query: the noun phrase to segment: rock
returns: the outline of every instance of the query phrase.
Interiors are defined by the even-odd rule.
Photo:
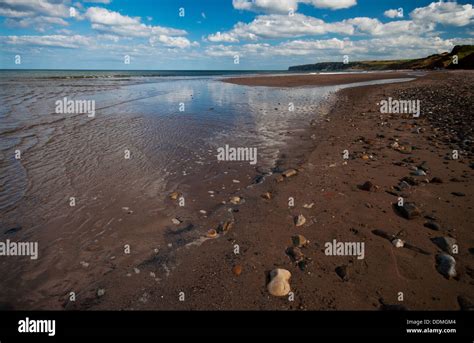
[[[297,171],[294,169],[289,169],[285,171],[282,174],[283,176],[287,178],[297,175]]]
[[[272,198],[272,194],[270,192],[266,192],[262,194],[261,197],[265,199],[270,200]]]
[[[206,235],[209,238],[213,238],[217,237],[217,231],[215,229],[212,229],[208,230],[208,231]]]
[[[240,204],[241,200],[242,199],[238,196],[234,196],[230,198],[229,202],[235,205]]]
[[[295,225],[298,227],[304,225],[306,222],[306,218],[301,214],[296,217],[295,218]]]
[[[365,161],[369,160],[370,158],[368,155],[364,154],[364,156],[363,154],[361,158]]]
[[[304,260],[304,255],[298,247],[291,247],[287,249],[287,253],[294,262],[298,263]]]
[[[304,204],[303,207],[307,209],[311,209],[314,205],[314,203],[309,203],[311,204]]]
[[[347,267],[346,265],[342,265],[335,268],[335,271],[338,276],[344,281],[347,281],[348,279]]]
[[[395,206],[398,212],[405,218],[410,220],[417,217],[421,215],[421,210],[417,207],[415,203],[411,202],[405,202],[402,207],[397,205]]]
[[[375,185],[370,181],[366,181],[364,184],[360,185],[359,184],[359,189],[366,191],[372,192],[370,191],[375,191]]]
[[[232,269],[232,271],[235,276],[239,276],[242,272],[242,267],[239,265],[235,265]]]
[[[227,221],[220,225],[219,224],[218,231],[221,232],[227,232],[233,228],[234,222],[232,221]]]
[[[417,176],[425,176],[427,175],[426,172],[420,169],[415,170],[413,173],[412,171],[412,175]]]
[[[404,241],[398,238],[396,238],[391,241],[394,247],[398,248],[404,247]]]
[[[455,268],[456,262],[454,258],[450,255],[443,253],[436,255],[436,268],[438,272],[444,276],[449,279],[449,278],[456,277],[457,274]]]
[[[99,298],[105,295],[105,289],[101,288],[100,287],[97,291],[97,297],[99,297]]]
[[[459,192],[452,192],[451,194],[455,196],[462,197],[466,196],[465,195],[465,193]]]
[[[457,241],[453,238],[449,237],[436,237],[431,239],[434,244],[435,244],[444,251],[449,254],[453,254],[457,253],[457,249],[458,249],[457,245]]]
[[[430,181],[430,183],[440,184],[444,182],[443,181],[440,177],[433,177]]]
[[[461,310],[466,311],[473,311],[474,309],[474,303],[471,298],[468,297],[463,295],[459,295],[457,298],[457,300],[460,306]]]
[[[172,220],[171,220],[173,224],[178,225],[182,222],[180,220],[176,218],[172,218]]]
[[[418,164],[417,168],[422,170],[426,172],[428,172],[429,169],[426,161],[423,161],[419,166]]]
[[[432,230],[439,231],[441,230],[441,227],[437,222],[433,221],[428,221],[423,225],[426,227]]]
[[[82,267],[87,268],[89,265],[89,263],[84,261],[81,261],[80,263]]]
[[[20,226],[16,226],[14,227],[13,227],[9,229],[7,229],[4,233],[4,234],[9,235],[14,234],[22,229],[22,227]]]
[[[300,248],[305,246],[309,244],[309,241],[302,235],[295,235],[291,237],[293,245],[296,247]]]
[[[268,283],[267,288],[270,294],[274,296],[286,296],[290,292],[291,288],[290,287],[289,280],[291,277],[291,273],[287,270],[278,268],[271,271],[270,274],[271,281]]]
[[[404,177],[399,181],[404,181],[408,183],[408,184],[412,186],[416,186],[419,185],[419,181],[410,176],[406,176]]]
[[[171,193],[170,193],[169,197],[171,198],[169,199],[176,200],[179,198],[180,194],[180,193],[176,191]]]
[[[278,175],[275,177],[275,181],[278,183],[279,183],[284,181],[284,177],[282,175]]]

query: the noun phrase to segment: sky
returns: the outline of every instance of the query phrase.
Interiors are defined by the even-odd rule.
[[[374,59],[399,59],[420,57],[451,50],[456,44],[474,44],[474,10],[472,1],[386,0],[133,0],[0,0],[0,69],[70,69],[157,70],[285,70],[292,65],[343,60],[345,56],[350,61]]]

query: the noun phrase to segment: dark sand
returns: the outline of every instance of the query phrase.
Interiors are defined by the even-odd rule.
[[[404,78],[413,76],[412,72],[406,71],[408,72],[381,72],[349,74],[316,74],[312,75],[306,74],[301,75],[275,76],[238,77],[222,79],[222,81],[240,85],[255,86],[278,87],[320,86],[326,86],[352,83],[379,80],[398,78]]]
[[[241,309],[376,310],[388,305],[402,305],[409,309],[428,310],[458,310],[474,298],[472,271],[474,239],[472,234],[473,198],[472,144],[465,140],[472,135],[472,120],[474,72],[436,72],[406,83],[360,87],[341,91],[325,121],[308,127],[308,132],[295,134],[295,141],[313,136],[317,147],[310,153],[302,155],[299,163],[288,165],[283,155],[281,170],[291,167],[299,170],[297,175],[278,183],[279,171],[266,178],[265,182],[238,192],[245,201],[239,205],[219,205],[196,225],[202,230],[202,240],[174,249],[164,247],[154,256],[137,264],[135,257],[123,258],[119,269],[111,260],[111,269],[88,288],[81,291],[75,304],[67,301],[67,295],[60,296],[64,309],[191,309],[234,310]],[[441,236],[453,236],[459,244],[459,252],[456,256],[458,277],[446,280],[435,268],[435,256],[441,250],[429,239]],[[422,103],[422,116],[414,120],[411,115],[381,114],[376,103],[390,96],[405,99],[420,99]],[[268,273],[276,267],[288,269],[292,275],[290,282],[295,301],[273,297],[267,292]],[[317,80],[312,76],[268,77],[255,78],[253,84],[273,86],[296,86],[341,83],[340,75]],[[365,243],[365,258],[361,260],[348,256],[325,256],[324,243],[333,240]],[[294,234],[303,234],[311,243],[301,250],[308,261],[303,272],[286,254]],[[394,188],[402,178],[411,174],[410,168],[427,160],[428,176],[415,176],[420,184],[400,192]],[[392,207],[401,193],[407,201],[414,201],[423,213],[415,219],[407,220],[396,213]],[[224,220],[234,220],[234,225],[228,232],[210,240],[205,237],[206,229],[214,229]],[[380,229],[391,235],[395,234],[415,248],[396,248],[387,240],[372,232]],[[189,233],[189,223],[184,223],[174,231],[175,239],[185,238]],[[437,232],[423,226],[429,215],[443,228]],[[396,138],[402,146],[414,147],[410,153],[403,153],[391,147]],[[373,192],[361,190],[357,186],[369,180],[377,187]],[[300,227],[294,226],[294,217],[300,214],[305,216],[307,223]],[[347,279],[343,281],[335,269],[346,265]],[[446,159],[453,149],[460,149],[459,160]],[[356,83],[369,75],[351,76],[346,79]],[[351,158],[343,165],[342,153],[347,148]],[[442,178],[443,183],[438,184],[427,182],[434,177]],[[241,273],[238,277],[232,272],[235,266],[241,266]],[[263,192],[271,192],[272,200],[261,198]],[[289,209],[288,198],[295,198],[295,206]],[[97,297],[97,289],[105,289],[105,295]],[[129,276],[122,273],[125,266],[130,270]],[[462,192],[466,196],[455,196],[451,192]],[[394,78],[394,72],[380,77]],[[302,207],[314,202],[312,209]],[[403,291],[403,302],[397,300]],[[234,253],[237,244],[240,254]],[[416,247],[428,253],[420,253]]]

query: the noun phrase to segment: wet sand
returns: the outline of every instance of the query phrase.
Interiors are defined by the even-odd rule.
[[[293,142],[292,149],[281,153],[275,169],[256,167],[252,173],[246,168],[232,168],[223,176],[219,168],[213,171],[219,178],[210,177],[203,182],[189,209],[179,207],[178,202],[168,197],[163,208],[169,216],[184,219],[178,226],[152,219],[153,211],[145,221],[138,207],[123,225],[130,229],[110,238],[120,239],[114,243],[143,241],[138,254],[132,244],[132,254],[125,255],[118,249],[103,256],[107,263],[94,257],[109,240],[100,240],[84,247],[90,255],[90,267],[79,267],[63,281],[82,280],[94,265],[93,282],[79,284],[76,302],[68,301],[67,287],[59,286],[54,296],[33,304],[33,308],[156,310],[190,309],[237,310],[241,309],[374,310],[396,305],[419,310],[445,309],[454,310],[468,306],[473,297],[472,278],[474,238],[471,231],[473,177],[472,162],[472,94],[474,74],[469,72],[429,74],[414,81],[396,84],[367,86],[342,90],[330,101],[331,107],[328,113],[319,108],[305,129],[287,133]],[[456,256],[458,277],[447,279],[436,270],[436,256],[441,250],[430,239],[450,235],[459,243],[459,252]],[[376,104],[389,96],[422,100],[421,118],[397,114],[381,114]],[[291,272],[290,284],[294,299],[272,297],[267,290],[269,272],[275,268],[284,268]],[[365,258],[324,255],[324,244],[333,240],[365,243]],[[423,213],[411,221],[404,218],[392,207],[400,195],[417,204]],[[305,263],[299,265],[286,254],[295,234],[303,235],[311,242],[301,250]],[[396,190],[402,178],[410,175],[423,161],[427,161],[427,176],[413,176],[418,185]],[[380,231],[398,237],[408,244],[403,248],[395,248],[389,240],[380,236]],[[206,237],[208,230],[221,228],[227,222],[233,222],[232,227],[213,238]],[[291,76],[286,86],[309,86],[308,79]],[[208,190],[219,190],[223,185],[232,185],[231,189],[217,191],[212,198],[203,198]],[[297,168],[297,175],[285,179],[281,174],[288,168]],[[357,187],[370,180],[375,186],[373,191],[365,191]],[[301,213],[307,219],[304,225],[296,227],[293,220]],[[442,229],[435,231],[424,226],[427,221],[435,221]],[[458,161],[447,158],[454,148],[461,152]],[[230,195],[242,197],[239,205],[228,202]],[[392,147],[397,138],[400,146],[411,147],[410,151]],[[271,86],[280,86],[285,78],[279,76]],[[348,149],[350,160],[342,159],[342,151]],[[440,178],[442,183],[429,182],[434,177]],[[196,212],[204,206],[208,211],[204,214]],[[270,200],[261,196],[267,192],[271,194]],[[294,206],[289,206],[289,197],[294,198]],[[186,194],[188,189],[175,189]],[[61,253],[68,253],[66,245]],[[404,300],[398,301],[402,291]],[[341,269],[347,272],[342,278]]]
[[[379,72],[344,74],[311,74],[276,76],[237,77],[233,78],[226,78],[221,81],[240,85],[274,87],[289,87],[312,86],[324,86],[337,85],[369,81],[411,77],[415,73],[409,71],[405,72]]]
[[[456,310],[469,307],[473,298],[472,277],[474,240],[470,219],[473,214],[472,151],[461,138],[472,134],[472,94],[474,74],[470,72],[454,73],[431,73],[415,81],[397,84],[346,89],[338,93],[338,99],[325,121],[311,128],[303,136],[316,134],[316,148],[296,164],[281,166],[281,170],[291,167],[298,169],[298,174],[279,182],[280,174],[276,172],[264,182],[238,193],[245,200],[242,204],[218,208],[199,224],[214,229],[220,222],[233,219],[234,225],[228,232],[211,239],[206,238],[177,250],[170,256],[162,254],[139,264],[140,273],[121,280],[103,280],[102,286],[108,291],[100,300],[91,294],[89,301],[71,305],[66,308],[179,309],[233,309],[370,310],[404,308],[414,310]],[[457,276],[448,280],[436,270],[436,255],[442,251],[431,239],[443,236],[454,237],[459,245],[459,252],[455,255]],[[421,99],[424,107],[420,118],[414,119],[411,115],[381,114],[376,103],[389,96]],[[294,301],[269,295],[267,290],[268,274],[273,268],[285,268],[291,272],[291,289],[294,293]],[[365,242],[365,259],[346,256],[328,256],[324,254],[324,243],[334,240]],[[301,250],[307,262],[303,270],[292,261],[285,251],[292,245],[291,236],[302,233],[311,243]],[[405,219],[395,211],[393,205],[400,195],[417,205],[422,213],[414,219]],[[424,161],[427,176],[413,176],[417,185],[398,191],[395,186]],[[398,237],[407,243],[404,248],[397,248],[379,232]],[[464,120],[464,128],[453,129],[445,123],[457,119]],[[306,223],[298,228],[293,219],[301,214],[306,218]],[[375,185],[372,191],[361,190],[358,186],[368,181]],[[438,232],[423,225],[433,220],[441,226]],[[460,149],[460,158],[456,160],[449,158],[453,149]],[[351,157],[344,163],[341,152],[348,149]],[[288,207],[289,196],[295,198],[295,207]],[[271,200],[260,197],[265,191],[272,194]],[[335,271],[346,270],[345,278]],[[430,182],[435,177],[443,183]],[[312,209],[303,207],[314,202]],[[397,139],[400,147],[393,147]],[[412,150],[399,148],[412,146]],[[239,254],[234,253],[238,244]]]

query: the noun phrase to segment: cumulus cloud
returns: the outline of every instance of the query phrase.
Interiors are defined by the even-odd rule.
[[[207,36],[206,39],[211,42],[228,43],[236,43],[242,41],[256,41],[261,39],[292,38],[307,36],[315,36],[329,34],[337,34],[346,36],[359,35],[389,36],[403,34],[418,35],[430,32],[434,30],[436,24],[429,22],[425,23],[408,20],[391,21],[387,23],[383,23],[379,20],[375,18],[361,17],[352,18],[337,22],[329,23],[317,18],[312,17],[297,13],[291,16],[287,15],[274,14],[268,15],[259,15],[251,23],[245,23],[239,22],[230,30],[226,32],[219,32]]]
[[[49,0],[2,0],[0,3],[0,15],[8,17],[27,17],[37,15],[41,15],[51,17],[67,17],[69,14],[69,7],[61,1]]]
[[[278,13],[289,13],[290,10],[296,11],[299,3],[311,5],[317,8],[331,9],[332,10],[347,8],[354,6],[357,4],[356,0],[233,0],[233,8],[240,10],[244,10],[257,12]]]
[[[441,1],[437,2],[432,2],[429,6],[414,9],[410,14],[410,16],[413,20],[423,22],[432,22],[446,25],[461,26],[465,26],[474,22],[474,12],[473,5],[471,4],[462,5],[455,2],[446,2]]]
[[[354,29],[352,25],[343,22],[331,23],[327,23],[320,19],[315,18],[296,13],[292,16],[275,14],[258,16],[251,22],[247,24],[240,22],[235,25],[230,31],[223,33],[219,32],[210,35],[206,38],[212,42],[237,42],[241,40],[257,40],[261,38],[280,38],[299,37],[309,35],[320,35],[328,33],[334,33],[348,35],[353,34]]]
[[[153,26],[142,23],[140,17],[131,17],[99,7],[89,7],[84,15],[84,18],[88,19],[91,23],[92,28],[99,31],[104,32],[117,34],[122,36],[145,37],[152,35],[164,35],[173,36],[186,35],[187,31],[172,28],[157,26]]]
[[[384,16],[390,18],[403,18],[404,16],[402,7],[398,9],[391,9],[387,10],[384,12]]]
[[[93,45],[94,39],[90,37],[79,35],[53,35],[31,36],[26,36],[0,36],[0,42],[11,45],[48,47],[65,48],[76,48]]]

